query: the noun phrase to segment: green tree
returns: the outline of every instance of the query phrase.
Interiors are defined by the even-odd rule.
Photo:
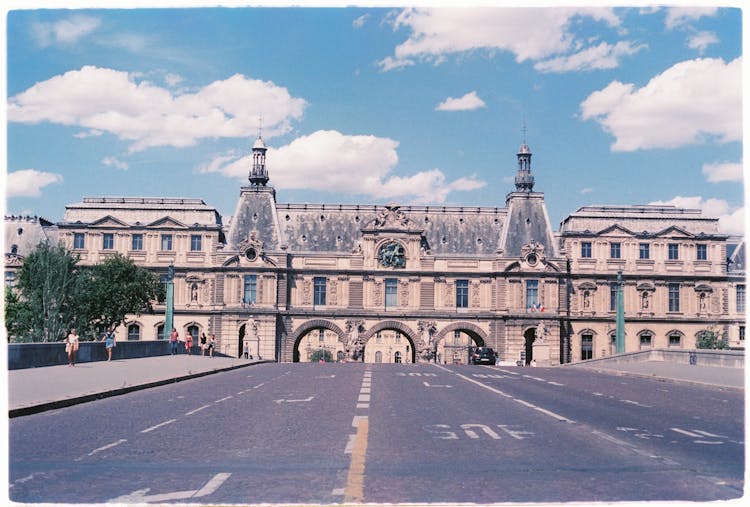
[[[333,358],[332,354],[329,350],[323,349],[319,349],[312,352],[310,360],[312,362],[319,362],[321,358],[326,362],[332,362]]]
[[[715,329],[709,329],[701,332],[697,335],[696,342],[696,349],[725,349],[729,348],[727,341],[723,336],[722,338]]]
[[[16,341],[34,341],[53,342],[63,338],[70,323],[76,320],[73,313],[75,290],[78,271],[77,265],[78,259],[61,245],[56,246],[40,243],[25,259],[17,278],[17,293],[6,291],[6,325],[9,334]]]
[[[124,323],[126,315],[131,314],[139,315],[144,312],[153,312],[152,302],[164,300],[164,289],[157,275],[144,268],[139,267],[131,260],[119,254],[115,254],[101,263],[86,269],[81,274],[79,288],[80,298],[77,305],[79,312],[84,318],[88,332],[94,334],[99,330],[112,326],[116,327]]]

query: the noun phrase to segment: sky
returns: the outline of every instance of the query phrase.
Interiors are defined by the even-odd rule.
[[[10,0],[6,18],[7,122],[6,214],[36,214],[52,221],[62,220],[66,205],[89,197],[112,196],[201,198],[226,217],[232,214],[242,185],[247,185],[252,145],[260,132],[268,148],[267,169],[279,203],[310,203],[505,206],[505,195],[514,190],[518,148],[525,141],[531,149],[535,191],[543,192],[553,228],[582,205],[670,204],[695,209],[718,219],[721,233],[744,234],[742,59],[742,11],[737,7],[699,7],[688,2],[674,7],[619,7],[603,2],[584,6],[521,8],[495,2],[461,8],[435,7],[277,7],[194,7],[199,2],[86,2],[87,6],[105,5],[136,8],[78,8],[74,2],[31,3]]]

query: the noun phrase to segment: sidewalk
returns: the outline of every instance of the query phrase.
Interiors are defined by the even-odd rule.
[[[598,362],[591,364],[579,363],[563,365],[567,368],[582,368],[605,373],[620,375],[630,375],[656,379],[669,382],[686,383],[699,385],[739,389],[744,389],[745,383],[745,369],[710,366],[691,365],[666,361],[619,362]]]
[[[15,417],[63,407],[138,390],[243,367],[269,361],[219,357],[213,358],[182,354],[133,359],[79,363],[72,367],[67,365],[33,368],[8,371],[8,399],[9,417]]]

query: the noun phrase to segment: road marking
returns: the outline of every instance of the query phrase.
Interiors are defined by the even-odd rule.
[[[370,400],[370,395],[368,394],[360,394],[357,401],[360,402],[369,402]]]
[[[625,399],[620,399],[621,402],[637,406],[645,408],[652,408],[652,406],[646,405],[639,402]]]
[[[206,408],[210,407],[210,405],[205,405],[193,410],[186,413],[184,414],[187,415],[192,415]]]
[[[117,441],[95,449],[87,454],[86,456],[92,456],[97,453],[114,447],[128,441],[125,439],[121,439]],[[83,457],[76,458],[75,461],[80,461],[85,457],[81,456]]]
[[[437,385],[429,384],[428,382],[424,381],[423,380],[423,385],[427,387],[439,387],[452,388],[452,385]]]
[[[575,421],[553,412],[520,399],[514,398],[510,395],[500,390],[482,383],[469,377],[453,372],[439,365],[434,365],[437,367],[446,371],[453,373],[457,376],[502,396],[509,398],[523,405],[538,411],[544,414],[563,422],[571,423],[575,423]]]
[[[214,403],[219,403],[227,400],[233,398],[233,396],[231,395],[225,397],[215,401]]]
[[[363,503],[363,493],[365,462],[369,424],[369,419],[359,419],[357,426],[357,430],[351,454],[351,459],[344,496],[344,503]]]
[[[623,441],[605,433],[594,430],[591,433],[597,436],[619,446],[626,448],[636,454],[654,459],[660,460],[663,464],[670,465],[678,465],[678,463],[670,459],[655,455],[643,450],[638,447],[627,442]]]
[[[320,379],[325,378],[335,378],[336,375],[334,374],[330,375],[326,375],[318,376],[316,378]]]
[[[162,502],[192,498],[197,498],[209,495],[216,491],[231,475],[230,473],[219,473],[206,483],[203,487],[198,490],[190,490],[151,495],[147,495],[151,488],[146,488],[134,491],[134,492],[107,501],[111,503],[131,503]]]
[[[356,438],[356,434],[350,434],[348,437],[347,445],[346,445],[344,453],[347,454],[351,454],[354,447],[355,440]]]
[[[369,387],[365,387],[363,386],[360,390],[360,394],[367,394],[371,393],[371,388]]]
[[[307,402],[311,401],[315,397],[312,395],[307,398],[303,399],[282,399],[274,400],[277,404],[284,403],[292,403],[303,402]]]
[[[265,384],[265,383],[266,382],[259,384],[253,387],[253,389],[257,389],[261,387]]]
[[[670,428],[671,430],[688,436],[697,438],[703,436],[696,433],[693,433],[689,431],[680,429],[681,428]]]
[[[557,382],[551,381],[546,382],[551,385],[558,386],[563,386],[565,385]]]
[[[175,422],[176,422],[176,419],[173,419],[166,421],[141,431],[141,433],[147,433],[155,430],[159,428]]]

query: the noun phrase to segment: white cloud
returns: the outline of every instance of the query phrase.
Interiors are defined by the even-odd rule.
[[[692,49],[696,49],[701,54],[703,54],[708,46],[719,43],[719,39],[714,33],[710,32],[700,32],[695,34],[688,39],[688,46]]]
[[[369,14],[365,14],[357,18],[352,22],[352,26],[357,29],[363,27],[366,22],[369,18]]]
[[[485,102],[477,95],[476,91],[472,91],[459,98],[454,98],[450,97],[445,100],[436,106],[436,111],[463,111],[474,110],[486,107]]]
[[[559,72],[584,71],[602,69],[609,69],[618,67],[622,56],[626,56],[634,54],[646,48],[645,44],[635,45],[628,41],[621,41],[614,45],[603,42],[598,45],[587,48],[574,54],[556,57],[548,60],[538,62],[533,67],[540,72]]]
[[[667,29],[672,29],[681,27],[693,21],[705,16],[711,17],[716,15],[718,8],[714,7],[671,7],[666,10],[665,25]]]
[[[742,163],[728,162],[715,162],[708,164],[704,164],[702,168],[702,172],[709,182],[714,183],[727,181],[734,182],[743,182],[743,168]]]
[[[101,23],[100,19],[84,15],[75,15],[68,18],[55,22],[39,22],[32,24],[31,28],[33,36],[40,47],[47,47],[56,44],[63,44],[68,45],[76,43],[79,39],[87,35],[97,29]]]
[[[6,191],[7,197],[37,197],[41,195],[42,188],[48,185],[62,182],[63,178],[60,174],[38,171],[34,169],[25,169],[17,171],[8,174],[6,182],[7,184]]]
[[[166,73],[164,77],[164,79],[165,83],[171,87],[174,87],[178,85],[184,81],[183,77],[177,74],[171,73]]]
[[[286,89],[268,81],[254,80],[238,74],[221,81],[216,81],[192,93],[179,93],[157,86],[146,80],[137,81],[135,75],[111,69],[88,66],[46,80],[9,99],[7,111],[9,122],[36,123],[47,122],[111,133],[123,140],[131,142],[130,151],[137,151],[158,146],[184,147],[192,145],[204,138],[226,138],[249,137],[257,130],[259,116],[263,118],[264,137],[269,138],[291,131],[291,122],[300,119],[307,104],[305,100],[292,97]]]
[[[109,167],[113,167],[122,170],[126,170],[130,167],[127,163],[120,160],[115,157],[108,156],[101,160],[101,163]]]
[[[691,196],[689,197],[677,196],[668,201],[657,201],[649,203],[655,205],[672,205],[680,208],[697,209],[701,210],[703,216],[711,218],[719,218],[719,231],[726,234],[744,234],[744,207],[732,209],[727,201],[720,199],[709,199],[705,200],[700,196]]]
[[[269,148],[267,155],[267,165],[274,188],[283,189],[304,189],[366,195],[381,199],[403,199],[415,204],[444,202],[449,193],[455,191],[468,191],[483,187],[485,183],[473,177],[447,181],[444,174],[438,169],[419,172],[409,176],[395,176],[390,174],[398,162],[397,141],[368,135],[345,135],[336,131],[319,131],[299,138],[277,149]],[[226,154],[216,158],[201,168],[201,172],[217,172],[233,178],[246,179],[252,163],[251,155],[237,158],[235,154]]]
[[[569,30],[571,21],[578,17],[585,17],[604,22],[615,28],[621,22],[611,9],[594,8],[442,8],[438,9],[405,9],[391,19],[395,30],[405,28],[412,30],[409,38],[395,48],[393,57],[386,57],[378,63],[384,71],[400,68],[420,62],[438,64],[445,60],[446,55],[479,50],[512,52],[519,63],[528,59],[537,60],[564,53],[576,47],[574,34]]]
[[[591,193],[595,190],[594,189],[590,187],[587,187],[580,190],[580,194],[584,195],[587,194]]]
[[[727,63],[720,59],[699,59],[680,62],[653,78],[640,90],[633,85],[614,81],[605,88],[589,95],[581,104],[581,119],[587,120],[593,119],[617,139],[610,148],[614,151],[630,151],[653,148],[673,148],[686,145],[703,143],[710,139],[720,143],[738,141],[742,139],[742,118],[741,57]]]

